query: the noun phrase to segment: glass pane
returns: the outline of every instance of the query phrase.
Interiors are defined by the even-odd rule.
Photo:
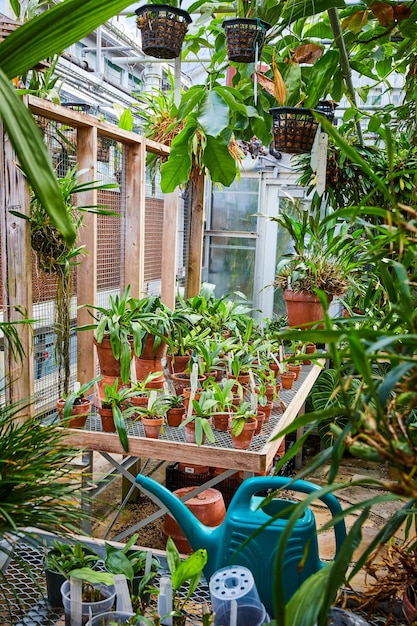
[[[211,220],[210,230],[255,232],[257,220],[256,215],[258,208],[258,179],[250,178],[242,178],[240,182],[234,182],[230,187],[219,189],[213,185]]]
[[[253,301],[253,286],[254,270],[256,239],[241,238],[235,237],[210,237],[210,243],[208,277],[208,282],[212,283],[216,285],[215,294],[218,298],[226,294],[236,291],[240,291],[244,293],[249,303]]]

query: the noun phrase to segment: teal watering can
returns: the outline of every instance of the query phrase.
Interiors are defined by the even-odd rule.
[[[208,554],[208,561],[203,573],[208,581],[217,570],[229,565],[242,565],[251,571],[262,602],[270,616],[273,617],[274,584],[279,584],[275,581],[274,562],[278,543],[291,512],[285,513],[293,501],[274,498],[263,508],[258,508],[265,496],[256,494],[270,490],[282,489],[288,486],[291,490],[307,494],[319,490],[318,486],[303,480],[292,481],[287,477],[256,477],[243,481],[234,495],[221,526],[209,527],[202,524],[178,497],[153,479],[139,474],[136,479],[141,489],[156,497],[170,512],[177,522],[194,550],[205,548]],[[306,579],[325,565],[319,558],[315,518],[311,508],[306,508],[294,526],[286,546],[283,568],[282,585],[286,602]],[[337,499],[330,493],[319,498],[329,509],[333,517],[341,512],[341,507]],[[345,522],[341,519],[334,526],[337,553],[346,536]],[[241,545],[267,522],[271,522],[257,534],[240,551]],[[284,512],[281,518],[271,519],[280,512]]]

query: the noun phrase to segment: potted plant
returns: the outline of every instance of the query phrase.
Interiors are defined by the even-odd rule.
[[[210,392],[212,397],[216,402],[213,413],[214,429],[225,432],[229,430],[231,418],[234,412],[233,403],[233,389],[235,385],[235,381],[232,379],[227,379],[222,385],[213,381],[210,386]]]
[[[182,420],[182,417],[185,411],[184,397],[181,395],[168,394],[161,397],[161,402],[164,402],[166,406],[166,417],[168,426],[175,427],[179,426]]]
[[[252,63],[260,61],[262,50],[264,44],[267,31],[271,28],[271,24],[259,18],[257,14],[258,3],[248,0],[238,0],[237,5],[236,17],[230,19],[224,20],[222,25],[225,34],[227,54],[229,61],[240,63]],[[255,10],[256,14],[252,15]]]
[[[135,414],[137,407],[128,405],[128,402],[135,393],[130,387],[119,387],[119,379],[116,378],[111,386],[106,383],[104,387],[104,397],[97,409],[101,418],[103,432],[117,432],[124,451],[128,452],[129,447],[128,440],[128,430],[126,418]]]
[[[174,626],[185,626],[186,618],[184,611],[186,605],[192,594],[196,589],[199,583],[203,569],[207,562],[207,551],[204,549],[197,550],[182,560],[172,538],[168,537],[166,545],[166,552],[168,568],[171,576],[172,592],[172,606],[168,606],[161,602],[160,607],[160,611],[162,618],[172,616]],[[181,593],[186,584],[186,593]],[[163,605],[167,609],[164,614]]]
[[[93,305],[85,305],[95,322],[78,328],[77,330],[95,330],[94,342],[96,346],[101,372],[103,376],[114,378],[118,376],[125,385],[130,377],[130,365],[133,355],[140,356],[143,349],[143,344],[147,334],[152,332],[150,321],[156,318],[155,314],[138,306],[138,300],[130,296],[130,285],[128,285],[120,297],[117,293],[114,297],[110,294],[108,307]]]
[[[192,20],[188,12],[178,6],[182,2],[176,2],[173,0],[167,0],[165,3],[154,0],[152,4],[147,4],[135,10],[137,17],[137,27],[141,31],[142,43],[142,49],[145,54],[158,58],[165,59],[174,59],[180,55],[183,41],[189,25]]]
[[[287,215],[271,218],[289,233],[294,247],[294,255],[282,259],[278,265],[275,286],[283,290],[283,295],[287,309],[289,326],[303,327],[323,319],[324,314],[323,303],[329,304],[334,296],[342,295],[348,287],[349,274],[353,272],[354,264],[346,254],[345,249],[339,249],[336,244],[341,238],[336,232],[334,222],[328,221],[322,221],[319,217],[310,219],[307,212],[303,210],[300,222]]]
[[[162,429],[165,422],[165,414],[168,409],[163,397],[158,398],[156,394],[156,390],[153,390],[148,400],[148,404],[137,407],[135,413],[139,416],[143,426],[146,437],[157,439]]]
[[[203,391],[200,396],[199,400],[192,399],[192,412],[190,412],[191,406],[189,408],[189,413],[178,428],[184,428],[187,443],[196,443],[198,446],[204,444],[206,437],[212,444],[216,441],[210,424],[210,420],[213,410],[216,405],[216,401],[209,392]]]
[[[76,241],[69,244],[48,217],[45,206],[32,189],[30,201],[29,215],[12,210],[12,214],[24,219],[29,223],[30,227],[31,246],[35,253],[38,267],[47,274],[56,276],[57,284],[54,313],[54,332],[56,336],[55,345],[55,358],[58,366],[59,380],[59,386],[66,395],[69,391],[70,371],[70,358],[71,304],[74,268],[79,262],[80,255],[87,253],[85,246],[78,246]],[[88,192],[92,190],[119,188],[117,184],[104,184],[97,181],[82,182],[82,178],[88,170],[79,170],[77,166],[68,169],[64,177],[57,178],[57,182],[68,217],[78,235],[86,212],[104,215],[119,215],[100,206],[78,206],[76,202],[77,194]]]
[[[231,435],[233,447],[240,449],[247,449],[250,447],[253,436],[257,427],[257,420],[256,411],[253,407],[251,402],[244,402],[236,408],[236,412],[233,414],[231,422]]]
[[[132,596],[134,596],[134,610],[139,610],[143,611],[148,604],[150,592],[158,591],[151,585],[158,571],[161,567],[160,560],[150,552],[143,550],[138,550],[133,548],[139,536],[138,534],[134,534],[124,546],[120,548],[106,542],[105,545],[106,552],[105,561],[105,566],[108,571],[114,574],[125,574]]]
[[[64,581],[70,577],[72,570],[83,568],[89,568],[95,565],[99,558],[97,554],[93,552],[86,546],[79,541],[73,544],[64,542],[54,539],[53,544],[45,550],[43,562],[45,570],[47,593],[48,600],[52,606],[63,606],[62,602],[61,587]]]
[[[73,614],[71,605],[73,596],[78,588],[80,604],[79,605],[79,616],[81,619],[81,624],[86,624],[90,617],[109,611],[114,604],[116,595],[113,575],[108,572],[100,572],[92,570],[89,568],[82,568],[71,572],[70,580],[65,580],[61,587],[62,599],[66,621],[70,621],[72,613]]]
[[[84,397],[87,391],[89,390],[97,383],[101,380],[101,375],[80,386],[78,382],[74,386],[74,391],[66,395],[65,395],[57,401],[57,407],[61,420],[63,420],[68,428],[83,428],[86,422],[88,415],[91,413],[92,403],[90,399]]]

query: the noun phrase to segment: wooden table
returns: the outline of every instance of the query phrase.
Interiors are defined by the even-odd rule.
[[[123,476],[133,484],[131,489],[139,488],[129,470],[129,466],[136,458],[155,459],[166,461],[181,461],[191,465],[201,465],[223,469],[223,471],[195,489],[192,496],[219,483],[232,475],[237,471],[243,472],[245,478],[258,474],[268,474],[283,438],[277,437],[278,433],[291,423],[303,409],[305,401],[324,364],[322,361],[303,367],[299,379],[294,384],[292,390],[281,390],[269,422],[263,426],[262,433],[253,437],[251,447],[247,450],[239,450],[232,447],[230,433],[215,431],[215,444],[208,443],[199,446],[185,442],[183,429],[164,427],[164,432],[159,439],[145,439],[142,423],[134,422],[129,428],[129,450],[127,456],[121,445],[117,434],[101,432],[100,417],[90,417],[84,430],[67,429],[66,443],[80,449],[99,452]],[[113,538],[121,540],[150,521],[155,520],[156,515]],[[122,462],[115,459],[113,455],[126,455]],[[164,514],[163,508],[159,514]],[[282,411],[281,404],[285,407]]]

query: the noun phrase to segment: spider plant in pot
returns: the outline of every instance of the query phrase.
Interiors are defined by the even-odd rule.
[[[191,398],[191,400],[185,420],[184,419],[178,428],[184,428],[186,441],[189,443],[196,443],[198,446],[204,444],[206,438],[212,443],[216,442],[214,436],[210,422],[212,414],[217,402],[212,396],[209,391],[203,391],[200,395],[199,400]]]
[[[29,215],[16,211],[9,211],[14,215],[24,219],[30,224],[31,246],[35,253],[37,264],[40,270],[56,278],[56,290],[54,314],[55,352],[55,358],[58,368],[58,388],[67,394],[69,390],[70,372],[70,358],[71,300],[73,293],[74,268],[79,262],[80,255],[88,253],[84,246],[78,246],[76,241],[69,244],[49,218],[44,204],[38,198],[32,189],[31,194]],[[82,181],[83,177],[88,173],[88,169],[78,170],[76,166],[69,169],[64,177],[56,179],[70,221],[77,234],[82,227],[85,212],[106,215],[120,215],[99,205],[93,206],[77,206],[76,201],[77,194],[84,193],[94,190],[114,189],[120,186],[116,184],[104,184],[99,181]]]

